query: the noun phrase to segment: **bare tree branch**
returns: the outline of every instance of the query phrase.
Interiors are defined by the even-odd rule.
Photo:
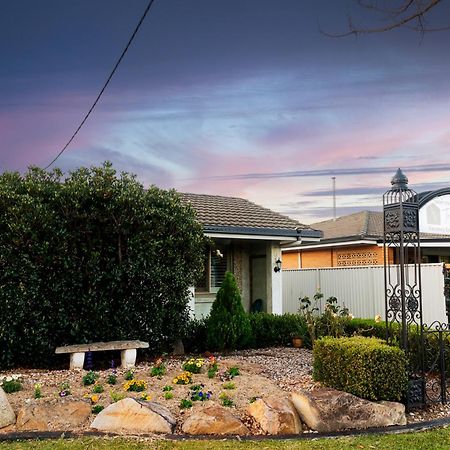
[[[380,7],[376,1],[357,0],[358,4],[363,8],[375,11],[386,15],[389,21],[387,25],[380,27],[367,28],[354,25],[351,17],[348,17],[348,31],[341,33],[331,33],[321,30],[322,33],[330,37],[344,37],[352,35],[356,36],[362,34],[380,33],[390,31],[399,28],[407,28],[418,32],[422,34],[432,31],[442,31],[450,29],[450,25],[444,27],[430,28],[426,26],[426,20],[425,15],[444,0],[405,0],[397,7]]]

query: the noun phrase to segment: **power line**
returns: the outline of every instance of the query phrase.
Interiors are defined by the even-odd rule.
[[[86,121],[97,104],[121,62],[129,48],[138,31],[151,7],[155,0],[150,0],[147,6],[134,31],[111,72],[101,90],[96,98],[94,102],[73,134],[66,144],[56,156],[44,169],[45,170],[49,168],[63,153],[67,149]]]

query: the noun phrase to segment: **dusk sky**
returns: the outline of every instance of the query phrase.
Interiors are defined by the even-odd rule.
[[[401,167],[409,178],[411,188],[420,191],[450,186],[450,30],[420,35],[410,30],[332,39],[319,31],[340,32],[347,30],[347,16],[364,25],[382,25],[381,18],[359,8],[353,0],[156,0],[111,83],[83,128],[54,166],[66,171],[111,161],[116,169],[135,173],[143,184],[189,192],[243,197],[307,224],[332,217],[331,176],[336,176],[338,216],[366,209],[380,209],[383,195],[397,167]],[[64,146],[93,102],[148,4],[148,0],[0,0],[0,170],[24,172],[30,164],[45,167]],[[428,18],[431,24],[450,24],[450,2],[444,1]]]

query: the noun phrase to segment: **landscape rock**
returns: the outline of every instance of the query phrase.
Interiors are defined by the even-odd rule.
[[[7,426],[15,423],[16,417],[14,412],[5,393],[0,386],[0,428],[3,428]]]
[[[291,393],[291,399],[302,421],[313,430],[321,432],[329,432],[347,429],[363,429],[373,427],[381,427],[406,424],[405,405],[394,402],[373,402],[359,398],[351,394],[331,389],[317,389],[308,392],[300,391]]]
[[[91,425],[91,428],[101,431],[107,431],[126,434],[157,433],[172,433],[175,427],[176,422],[167,408],[154,402],[144,401],[140,401],[129,398],[124,399],[112,404],[99,413]]]
[[[250,416],[254,418],[257,423],[264,432],[275,435],[280,434],[296,434],[300,433],[302,429],[300,420],[298,414],[291,401],[284,397],[267,397],[269,398],[259,399],[247,406],[247,411]]]
[[[82,401],[46,402],[43,400],[37,400],[29,403],[22,407],[18,413],[16,426],[18,431],[47,431],[51,428],[61,430],[71,430],[82,425],[87,420],[91,413],[91,406],[86,402]]]
[[[212,406],[192,413],[185,421],[182,426],[182,431],[187,434],[196,435],[210,434],[227,435],[245,435],[249,433],[248,428],[228,410],[220,406]]]

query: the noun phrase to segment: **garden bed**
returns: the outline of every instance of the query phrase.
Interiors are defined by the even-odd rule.
[[[125,391],[127,370],[121,369],[96,370],[98,377],[94,385],[84,386],[82,380],[88,371],[54,370],[50,371],[38,370],[16,370],[12,372],[2,372],[0,375],[20,374],[23,381],[23,390],[8,395],[8,399],[16,414],[28,404],[44,404],[51,408],[76,400],[85,402],[94,407],[99,405],[106,407],[122,396],[140,399],[144,397],[167,407],[179,425],[191,413],[215,404],[228,406],[234,415],[240,418],[254,435],[261,432],[245,413],[248,404],[258,398],[266,398],[272,396],[285,396],[289,392],[298,390],[309,391],[320,385],[312,380],[312,355],[308,349],[280,348],[268,349],[248,350],[217,356],[218,371],[213,378],[209,378],[207,372],[209,360],[206,355],[201,373],[192,375],[192,381],[185,385],[175,384],[175,378],[182,373],[187,357],[169,357],[164,360],[166,374],[159,376],[150,376],[155,363],[141,363],[133,371],[134,380],[145,382],[145,388],[139,392]],[[408,414],[408,422],[414,422],[449,416],[449,406],[436,405],[427,409]],[[206,401],[192,400],[191,385],[196,385],[204,395],[211,393]],[[89,418],[72,431],[86,431],[94,418],[93,412]],[[227,375],[231,368],[238,368],[240,374],[233,377]],[[180,408],[182,400],[191,400],[192,407]],[[115,385],[108,384],[108,378],[114,374],[118,377]],[[57,424],[48,423],[49,431],[61,429]],[[40,386],[41,398],[35,399],[36,384]],[[15,426],[4,428],[3,432],[16,430]],[[103,387],[103,392],[94,392],[102,389],[97,386]]]

